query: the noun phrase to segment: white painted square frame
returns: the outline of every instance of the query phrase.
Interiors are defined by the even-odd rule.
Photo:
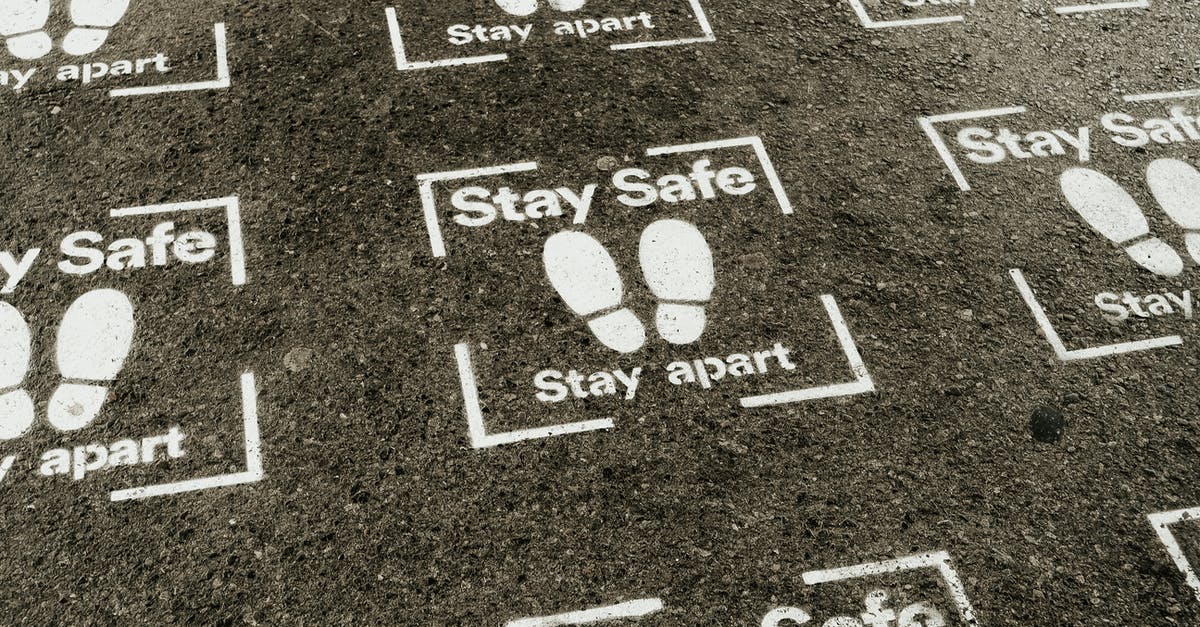
[[[957,608],[961,619],[969,625],[977,624],[972,606],[965,592],[965,588],[951,563],[949,554],[945,551],[936,551],[883,561],[830,569],[809,571],[802,574],[804,582],[811,586],[820,584],[874,576],[888,575],[906,571],[928,568],[937,570]]]
[[[119,501],[136,500],[160,496],[256,482],[261,480],[264,475],[258,426],[257,391],[253,371],[243,373],[240,380],[243,418],[243,443],[246,456],[246,471],[191,480],[111,491],[110,500],[115,502]],[[122,208],[110,210],[110,217],[120,217],[153,215],[166,213],[225,209],[229,246],[231,282],[238,287],[246,283],[247,279],[239,200],[237,196],[202,200]]]
[[[395,64],[398,71],[406,71],[472,65],[505,61],[509,60],[509,54],[503,53],[443,59],[431,61],[409,61],[395,7],[386,7],[385,13]],[[688,0],[702,34],[698,37],[616,44],[609,45],[609,50],[624,50],[689,45],[716,41],[715,34],[701,5],[699,0]]]
[[[472,361],[470,345],[464,341],[455,345],[454,350],[472,447],[476,449],[487,448],[529,440],[615,428],[614,421],[610,417],[506,432],[488,433],[479,397],[479,384]],[[825,294],[820,297],[853,376],[852,381],[740,398],[741,407],[753,408],[872,393],[876,388],[833,295]],[[537,162],[522,162],[491,167],[423,174],[416,176],[433,257],[446,257],[433,187],[435,183],[538,170]],[[646,150],[647,157],[742,147],[752,148],[768,181],[781,212],[785,215],[793,214],[794,210],[760,137],[749,136],[738,138],[669,146],[654,147]],[[586,220],[586,212],[575,215],[574,224],[583,224]]]
[[[1142,340],[1068,350],[1020,269],[1010,269],[1009,273],[1023,300],[1031,312],[1043,336],[1051,348],[1056,358],[1063,362],[1078,361],[1183,345],[1183,339],[1177,335],[1164,336]],[[970,191],[971,187],[961,170],[955,158],[935,125],[942,122],[971,120],[1027,113],[1025,105],[1004,107],[921,117],[917,121],[962,192]],[[1121,98],[1126,102],[1141,102],[1182,99],[1200,97],[1200,89],[1168,92],[1155,92],[1125,95]]]
[[[246,471],[169,483],[115,490],[110,493],[110,500],[114,502],[145,499],[153,497],[256,482],[264,477],[258,422],[257,393],[254,372],[246,371],[240,378],[243,427],[243,443],[246,455]],[[241,286],[247,282],[239,200],[236,196],[202,200],[111,209],[109,216],[113,218],[218,209],[225,210],[229,247],[231,284]]]
[[[216,76],[215,80],[150,86],[118,88],[111,89],[109,93],[110,97],[125,97],[207,90],[216,90],[229,88],[231,84],[231,78],[228,62],[228,50],[225,24],[221,22],[214,24],[214,37],[216,52]]]

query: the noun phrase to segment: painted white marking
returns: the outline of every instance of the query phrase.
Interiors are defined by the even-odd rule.
[[[1023,299],[1033,315],[1042,333],[1058,359],[1065,362],[1096,358],[1181,345],[1183,341],[1180,336],[1174,335],[1138,341],[1071,350],[1067,349],[1026,280],[1021,270],[1012,268],[1009,273]]]
[[[1175,249],[1156,237],[1150,237],[1149,224],[1136,200],[1118,183],[1102,173],[1088,168],[1073,167],[1064,171],[1060,177],[1060,188],[1068,203],[1089,226],[1126,252],[1137,265],[1160,276],[1171,277],[1179,275],[1184,270],[1184,263]],[[1167,207],[1176,208],[1173,193],[1170,198],[1162,196],[1165,189],[1173,189],[1180,174],[1178,167],[1167,165],[1168,173],[1161,170],[1165,161],[1157,161],[1147,169],[1147,180],[1154,194],[1168,214],[1173,214]],[[1195,170],[1177,161],[1185,170],[1195,174]],[[1190,219],[1190,206],[1181,215]],[[1162,179],[1164,174],[1170,179],[1165,187]]]
[[[716,36],[701,5],[699,0],[689,0],[694,15],[703,35],[699,37],[671,39],[667,40],[638,42],[610,45],[611,50],[625,50],[686,45],[715,42]]]
[[[847,359],[850,368],[856,379],[851,382],[742,398],[740,402],[743,407],[751,408],[821,399],[870,393],[876,391],[873,381],[863,361],[848,327],[833,296],[827,294],[820,297],[831,320],[841,347]]]
[[[848,0],[852,6],[861,24],[865,27],[871,29],[931,25],[966,21],[963,15],[894,20],[877,21],[871,18],[861,0]]]
[[[543,617],[517,619],[506,623],[506,627],[554,627],[566,625],[577,625],[626,618],[636,618],[655,613],[663,609],[663,604],[660,598],[646,598],[613,605]]]
[[[966,595],[965,588],[951,564],[949,554],[945,551],[936,551],[883,561],[838,568],[805,572],[802,576],[806,585],[813,585],[863,577],[886,575],[904,571],[926,568],[936,568],[941,576],[958,608],[962,620],[971,625],[976,624],[974,611]]]
[[[548,438],[564,435],[616,428],[612,419],[593,420],[498,433],[488,433],[484,420],[478,393],[478,386],[470,355],[469,346],[465,343],[455,344],[455,355],[458,368],[472,447],[476,449],[488,448],[527,440]]]
[[[18,58],[30,60],[41,58],[52,50],[53,43],[49,36],[42,30],[50,16],[51,4],[49,0],[26,0],[22,2],[7,2],[3,7],[3,23],[0,27],[6,39],[5,44],[8,52]]]
[[[622,307],[624,299],[624,284],[615,262],[606,248],[592,236],[579,231],[562,231],[546,239],[543,250],[543,264],[547,278],[562,299],[575,314],[587,319],[588,325],[599,341],[609,348],[622,353],[631,353],[641,348],[646,340],[645,328],[635,314]]]
[[[1061,15],[1114,10],[1123,10],[1144,8],[1148,8],[1150,4],[1149,0],[1134,0],[1130,1],[1126,1],[1103,3],[1074,5],[1072,6],[1056,7],[1055,12]]]
[[[77,298],[68,308],[61,321],[56,340],[56,364],[64,380],[54,391],[47,405],[47,421],[58,431],[73,431],[86,427],[97,418],[108,397],[109,384],[117,378],[131,349],[136,326],[133,306],[125,294],[114,289],[96,289],[88,292]]]
[[[715,270],[711,250],[705,237],[692,223],[675,219],[660,219],[649,225],[641,234],[639,245],[639,260],[645,282],[659,302],[655,317],[655,325],[660,337],[675,345],[691,344],[702,337],[708,321],[706,306],[711,299],[715,284]]]
[[[1170,527],[1175,524],[1187,520],[1194,520],[1200,517],[1200,507],[1148,514],[1149,521],[1172,560],[1184,575],[1187,585],[1192,588],[1198,601],[1200,599],[1200,579],[1195,572]]]
[[[257,396],[255,377],[251,371],[242,374],[240,380],[244,430],[243,441],[246,458],[246,468],[244,472],[213,476],[190,480],[111,491],[110,500],[115,502],[148,498],[258,482],[264,477],[258,419]]]
[[[422,61],[412,62],[408,60],[401,33],[395,9],[388,6],[385,10],[397,70],[402,71],[459,66],[504,61],[508,59],[508,54],[497,54],[430,61]]]
[[[422,174],[417,175],[424,216],[430,241],[431,250],[433,257],[446,257],[446,252],[432,186],[436,182],[467,179],[538,170],[537,162],[523,162],[492,167],[478,168]]]
[[[959,167],[954,156],[933,124],[944,122],[970,120],[1025,113],[1027,109],[1023,106],[1007,107],[937,115],[918,118],[918,123],[924,131],[962,191],[969,191],[971,188]]]
[[[123,217],[175,212],[194,211],[222,208],[226,210],[226,214],[230,253],[231,277],[233,285],[244,285],[247,281],[244,244],[241,226],[240,205],[237,195],[221,198],[114,209],[110,211],[110,217]]]
[[[646,156],[655,156],[693,152],[698,152],[744,146],[752,147],[767,177],[782,213],[787,214],[793,214],[793,208],[760,137],[756,136],[744,137],[688,144],[650,148],[646,150]]]
[[[227,89],[231,84],[231,77],[229,67],[225,23],[215,23],[214,28],[214,37],[216,49],[216,80],[208,81],[113,89],[109,93],[110,97],[122,97],[193,91]]]
[[[1187,90],[1164,92],[1155,92],[1122,96],[1125,102],[1141,102],[1162,100],[1183,99],[1188,99],[1200,97],[1200,89]]]
[[[2,482],[13,465],[18,455],[9,455],[4,457],[2,462],[0,462],[0,482]]]
[[[71,3],[69,10],[72,22],[75,26],[63,38],[60,45],[63,51],[74,56],[81,56],[93,53],[103,45],[107,38],[109,29],[116,25],[128,8],[129,0],[116,0],[84,2],[76,0]]]

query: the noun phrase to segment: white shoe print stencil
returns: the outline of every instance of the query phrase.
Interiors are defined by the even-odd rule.
[[[705,306],[711,298],[715,283],[712,253],[704,237],[694,225],[680,220],[666,219],[654,222],[642,232],[639,248],[640,264],[647,284],[659,302],[655,319],[659,336],[673,344],[689,344],[699,339],[705,330],[707,320]],[[564,231],[551,236],[544,246],[543,260],[547,276],[560,296],[575,313],[588,320],[589,328],[605,346],[622,353],[631,353],[641,348],[646,340],[645,328],[637,316],[624,305],[624,285],[615,262],[607,250],[590,235],[574,231]]]
[[[641,235],[639,257],[645,279],[652,292],[660,301],[656,315],[656,327],[661,337],[672,344],[688,344],[700,339],[706,325],[705,305],[711,297],[715,284],[712,254],[706,240],[694,225],[680,220],[667,219],[657,221],[646,228]]]
[[[113,289],[99,289],[84,294],[74,301],[64,315],[57,334],[56,362],[63,381],[52,394],[47,410],[47,421],[58,431],[74,431],[90,425],[99,414],[107,398],[109,386],[122,369],[131,348],[135,327],[133,306],[124,294]],[[0,440],[9,440],[25,434],[33,424],[35,416],[34,404],[28,392],[20,388],[29,370],[31,351],[31,334],[28,324],[19,312],[8,303],[0,302]]]
[[[129,0],[70,0],[70,15],[75,27],[67,33],[62,42],[62,49],[69,54],[77,56],[89,54],[99,49],[106,40],[110,29],[117,24],[124,15],[129,5]]]
[[[1185,246],[1190,256],[1195,262],[1200,263],[1200,172],[1185,162],[1174,159],[1157,159],[1148,166],[1146,174],[1147,182],[1152,194],[1165,213],[1185,231]]]
[[[6,40],[6,46],[11,55],[21,59],[37,59],[49,53],[53,46],[51,38],[42,30],[49,18],[51,7],[51,0],[0,0],[0,33]]]
[[[131,347],[135,326],[132,304],[123,293],[108,288],[85,293],[73,303],[64,316],[58,332],[56,360],[64,381],[55,391],[50,399],[47,418],[51,425],[61,431],[73,431],[89,425],[98,415],[107,397],[109,386],[122,369]]]
[[[35,414],[32,399],[26,391],[18,388],[24,380],[30,365],[31,349],[31,337],[29,329],[24,318],[16,309],[6,302],[0,302],[0,440],[12,439],[23,435],[33,423]]]
[[[1136,263],[1158,275],[1172,277],[1181,274],[1185,263],[1175,249],[1158,238],[1150,236],[1147,220],[1136,202],[1125,189],[1104,174],[1085,168],[1072,168],[1063,173],[1060,181],[1064,194],[1071,205],[1092,228],[1123,248]],[[1162,210],[1185,231],[1184,242],[1190,257],[1200,265],[1200,171],[1180,160],[1165,158],[1153,161],[1146,169],[1145,177],[1152,195]]]
[[[539,3],[538,0],[495,0],[497,5],[506,12],[512,15],[521,16],[527,16],[532,14],[537,11]],[[548,0],[548,3],[553,9],[564,12],[568,12],[577,10],[581,8],[586,4],[586,0]]]
[[[622,307],[624,296],[624,286],[614,260],[605,248],[590,235],[573,231],[565,231],[551,236],[544,245],[543,262],[548,278],[563,300],[574,313],[588,319],[588,325],[594,334],[605,346],[622,353],[634,352],[642,347],[646,338],[644,326],[631,310]]]
[[[51,12],[51,0],[0,0],[0,36],[4,36],[9,52],[16,57],[29,60],[43,57],[51,51],[53,44],[50,36],[43,30]],[[73,27],[62,40],[61,47],[68,54],[77,56],[86,55],[96,51],[105,43],[111,28],[117,24],[127,11],[130,0],[67,0],[69,13]]]

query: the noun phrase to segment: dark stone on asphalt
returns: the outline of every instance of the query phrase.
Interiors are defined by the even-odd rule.
[[[1065,419],[1060,410],[1051,406],[1044,405],[1037,408],[1033,413],[1030,420],[1030,430],[1035,440],[1045,443],[1056,443],[1061,439],[1065,425]]]

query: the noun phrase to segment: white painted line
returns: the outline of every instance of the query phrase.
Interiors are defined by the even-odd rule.
[[[1192,588],[1197,599],[1200,600],[1200,580],[1170,528],[1171,525],[1187,520],[1194,520],[1200,517],[1200,507],[1162,512],[1147,515],[1149,521],[1172,560],[1184,575],[1187,585]]]
[[[973,608],[966,595],[965,588],[951,564],[949,554],[945,551],[937,551],[883,561],[838,568],[805,572],[802,577],[807,586],[850,579],[891,574],[903,571],[925,568],[936,568],[941,576],[958,608],[962,620],[971,625],[976,624]]]
[[[226,89],[231,86],[231,78],[228,61],[228,50],[225,23],[215,23],[214,28],[214,37],[216,49],[216,80],[209,81],[113,89],[109,93],[110,97],[123,97],[192,91]]]
[[[671,146],[654,147],[646,150],[646,156],[658,156],[662,155],[715,150],[743,146],[752,147],[771,186],[782,213],[787,214],[793,214],[793,207],[785,191],[760,137],[755,136],[737,138]]]
[[[1187,90],[1167,92],[1158,92],[1129,95],[1122,96],[1125,102],[1139,102],[1163,100],[1184,99],[1188,99],[1200,97],[1200,89],[1195,89],[1191,90]]]
[[[1175,335],[1130,342],[1071,350],[1067,349],[1022,273],[1020,269],[1010,269],[1010,274],[1023,299],[1033,315],[1042,333],[1058,359],[1065,362],[1103,357],[1180,345],[1184,342],[1180,336]]]
[[[870,393],[875,391],[875,387],[848,327],[833,296],[827,294],[820,297],[830,318],[841,346],[855,379],[851,382],[742,398],[740,402],[742,407],[752,408],[821,399]]]
[[[258,421],[257,397],[255,377],[251,371],[241,374],[241,393],[243,413],[243,442],[246,455],[246,471],[177,482],[117,490],[110,493],[110,500],[115,502],[148,498],[258,482],[264,477]]]
[[[465,343],[455,344],[455,353],[472,447],[476,449],[487,448],[529,440],[549,438],[564,435],[616,428],[611,419],[593,420],[499,433],[488,433],[484,421],[481,404],[479,399],[477,380],[471,360],[469,346]]]
[[[1131,1],[1126,1],[1092,4],[1085,4],[1061,7],[1056,7],[1055,12],[1062,15],[1071,14],[1115,10],[1123,10],[1144,8],[1148,8],[1150,4],[1149,0],[1133,0]]]
[[[233,285],[245,285],[247,278],[244,244],[241,226],[240,206],[238,196],[220,198],[132,207],[114,209],[110,211],[110,217],[124,217],[176,212],[195,211],[215,209],[225,209],[229,239],[231,275]]]
[[[961,171],[953,154],[948,148],[934,124],[942,122],[970,120],[1024,113],[1028,110],[1023,106],[1007,107],[936,115],[918,118],[918,124],[923,129],[959,187],[961,191],[969,191],[971,188]]]
[[[421,174],[415,176],[418,182],[423,211],[433,257],[446,257],[446,252],[432,186],[436,182],[441,182],[532,171],[538,169],[537,162],[523,162],[498,166]]]
[[[699,37],[617,44],[610,45],[611,50],[625,50],[686,45],[715,42],[716,36],[701,5],[699,0],[689,0],[694,15],[703,35]]]
[[[961,15],[884,21],[877,21],[871,18],[861,0],[849,0],[861,24],[865,27],[871,29],[931,25],[965,21],[965,17]]]
[[[518,619],[507,622],[505,627],[553,627],[565,625],[577,625],[626,618],[637,618],[661,611],[664,607],[660,598],[646,598],[613,605],[543,617]]]
[[[508,54],[497,54],[430,61],[424,61],[412,62],[408,60],[401,34],[396,12],[394,8],[386,7],[385,12],[397,70],[402,71],[449,67],[504,61],[508,59]]]
[[[6,477],[12,466],[17,458],[17,455],[6,455],[0,463],[0,483]]]
[[[944,560],[949,560],[948,552],[940,551],[851,566],[806,572],[801,576],[807,585],[815,585],[849,579],[890,574],[902,571],[930,567],[936,567]]]
[[[240,204],[238,197],[229,197],[226,214],[227,218],[231,268],[231,277],[234,285],[243,285],[247,282],[244,244],[241,226]]]

